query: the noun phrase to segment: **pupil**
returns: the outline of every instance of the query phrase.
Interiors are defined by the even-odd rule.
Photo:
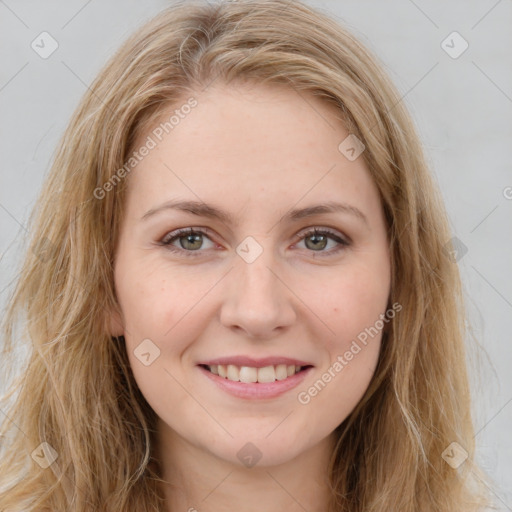
[[[320,248],[322,249],[325,248],[327,242],[327,238],[323,235],[312,235],[307,238],[306,239],[306,246],[311,249]],[[313,240],[311,248],[308,244],[308,240]]]
[[[200,239],[201,235],[197,234],[198,235],[192,234],[185,236],[186,240],[186,244],[189,243],[193,244],[195,240],[195,242],[200,242]],[[182,248],[189,249],[197,249],[200,247],[184,247]]]

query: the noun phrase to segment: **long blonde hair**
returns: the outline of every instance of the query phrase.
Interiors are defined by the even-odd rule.
[[[390,236],[392,279],[390,303],[403,305],[384,335],[378,366],[363,399],[336,431],[338,442],[329,467],[332,495],[331,511],[372,512],[448,512],[482,510],[487,503],[485,477],[474,460],[474,438],[465,351],[465,312],[458,269],[449,254],[451,234],[441,197],[430,175],[415,128],[400,97],[374,57],[352,35],[326,15],[298,1],[273,0],[241,1],[209,5],[200,0],[183,2],[166,9],[132,35],[103,68],[75,112],[55,154],[54,161],[29,221],[30,241],[15,288],[9,300],[3,325],[4,356],[14,355],[18,340],[29,342],[31,351],[21,374],[4,397],[0,470],[0,511],[164,511],[154,449],[155,415],[138,389],[130,369],[123,338],[110,337],[105,312],[119,310],[114,290],[113,263],[127,180],[121,180],[98,198],[98,193],[126,163],[137,137],[169,106],[214,82],[228,86],[240,81],[287,84],[299,92],[311,93],[338,108],[340,122],[366,146],[363,156],[381,196]],[[467,459],[456,469],[443,456],[451,444],[452,453],[467,453]]]

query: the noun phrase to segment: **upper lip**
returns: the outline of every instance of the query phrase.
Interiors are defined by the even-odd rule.
[[[273,366],[282,364],[300,366],[312,366],[311,363],[292,358],[277,356],[271,356],[263,358],[258,358],[258,359],[246,356],[229,356],[227,357],[222,357],[202,362],[198,364],[211,366],[216,365],[234,365],[240,367],[249,367],[260,368],[268,366]]]

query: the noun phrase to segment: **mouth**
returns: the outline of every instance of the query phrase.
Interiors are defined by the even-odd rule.
[[[267,400],[274,399],[289,392],[303,382],[307,375],[313,370],[314,366],[303,361],[292,359],[271,357],[258,360],[246,357],[240,356],[207,361],[196,366],[210,383],[222,392],[238,399],[251,400]]]
[[[210,373],[219,377],[233,382],[237,382],[249,384],[262,383],[272,383],[276,381],[283,381],[295,375],[305,371],[312,367],[312,365],[278,364],[257,367],[253,366],[240,366],[232,364],[201,364],[198,365]]]

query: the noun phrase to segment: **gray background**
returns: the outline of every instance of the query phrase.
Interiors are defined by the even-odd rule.
[[[309,1],[308,3],[334,15],[377,55],[401,93],[418,127],[428,158],[445,200],[454,234],[468,250],[459,254],[470,323],[485,353],[470,347],[469,357],[481,371],[471,370],[478,459],[494,479],[497,487],[496,502],[499,510],[512,510],[512,441],[510,435],[512,421],[512,348],[509,319],[512,314],[512,137],[512,0],[430,1],[395,0],[384,2],[375,0]],[[4,305],[17,274],[26,222],[52,158],[58,140],[79,100],[105,61],[134,29],[170,3],[162,0],[82,0],[54,1],[0,0],[0,155],[0,305]],[[31,43],[43,31],[48,31],[60,46],[49,58],[43,60],[31,47]],[[457,58],[450,57],[440,45],[455,30],[469,43],[468,49]],[[448,40],[454,51],[461,49],[460,42]]]

